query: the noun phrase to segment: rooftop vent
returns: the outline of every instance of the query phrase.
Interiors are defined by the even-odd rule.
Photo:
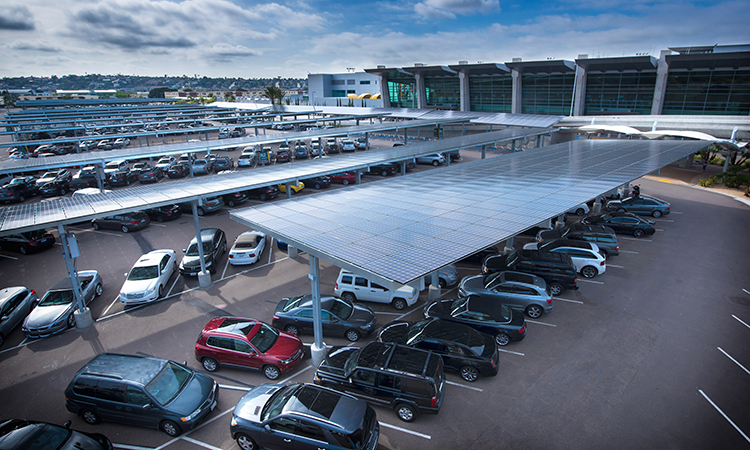
[[[577,59],[588,59],[588,54],[579,54]]]
[[[424,67],[424,63],[416,63],[415,62],[414,67]]]
[[[384,65],[379,65],[378,64],[377,69],[384,69],[387,67]]]
[[[518,57],[514,58],[512,58],[512,62],[522,62],[522,58]]]
[[[461,65],[468,65],[468,61],[459,61],[458,64]]]

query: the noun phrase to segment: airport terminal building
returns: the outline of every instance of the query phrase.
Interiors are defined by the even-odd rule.
[[[417,63],[412,67],[379,67],[364,70],[370,76],[368,85],[362,85],[363,74],[342,74],[338,76],[310,75],[321,79],[309,83],[311,93],[316,85],[331,81],[352,78],[351,89],[367,87],[370,94],[380,93],[384,108],[412,108],[503,113],[571,116],[626,115],[750,115],[750,44],[693,47],[674,47],[662,51],[658,59],[650,55],[592,58],[581,54],[575,61],[561,60],[527,61],[515,57],[512,62],[469,64],[466,60],[454,65],[429,66]],[[348,91],[338,88],[336,93],[343,97]],[[362,95],[361,88],[351,94]]]

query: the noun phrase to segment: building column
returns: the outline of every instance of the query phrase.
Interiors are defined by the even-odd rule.
[[[587,75],[587,70],[582,66],[576,66],[575,89],[573,96],[573,107],[572,116],[583,116],[585,109],[585,103]]]
[[[661,115],[663,110],[663,106],[666,90],[668,78],[669,68],[668,64],[666,60],[666,56],[671,54],[671,50],[661,50],[657,68],[657,76],[654,90],[654,94],[651,112],[651,115]]]
[[[380,86],[380,90],[382,105],[383,108],[391,108],[390,96],[388,86],[388,82],[387,77],[382,75],[378,75],[378,82]]]
[[[511,72],[512,78],[512,114],[522,114],[522,78],[521,73],[518,68],[514,68]]]
[[[421,74],[417,73],[415,76],[415,87],[416,93],[415,91],[417,102],[417,108],[422,109],[426,109],[426,91],[425,87],[424,78]]]
[[[470,102],[469,81],[469,77],[465,71],[460,71],[458,74],[459,78],[460,94],[460,111],[470,111]]]

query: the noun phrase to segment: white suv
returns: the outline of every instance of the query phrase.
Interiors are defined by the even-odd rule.
[[[394,291],[392,291],[371,281],[364,277],[358,276],[341,268],[334,290],[335,295],[350,301],[356,301],[354,300],[391,304],[398,310],[404,309],[405,307],[413,305],[418,300],[419,292],[414,288],[410,286],[404,285]]]

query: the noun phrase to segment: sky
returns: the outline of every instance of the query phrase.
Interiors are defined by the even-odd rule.
[[[0,77],[100,74],[258,78],[283,77],[306,78],[308,73],[345,73],[350,67],[358,71],[379,66],[393,67],[456,64],[460,61],[504,63],[520,57],[526,62],[553,59],[575,60],[582,53],[592,58],[649,54],[658,58],[661,51],[671,47],[742,44],[750,43],[750,1],[728,1],[565,0],[561,1],[448,0],[365,0],[292,0],[262,1],[236,0],[105,0],[0,0]]]

